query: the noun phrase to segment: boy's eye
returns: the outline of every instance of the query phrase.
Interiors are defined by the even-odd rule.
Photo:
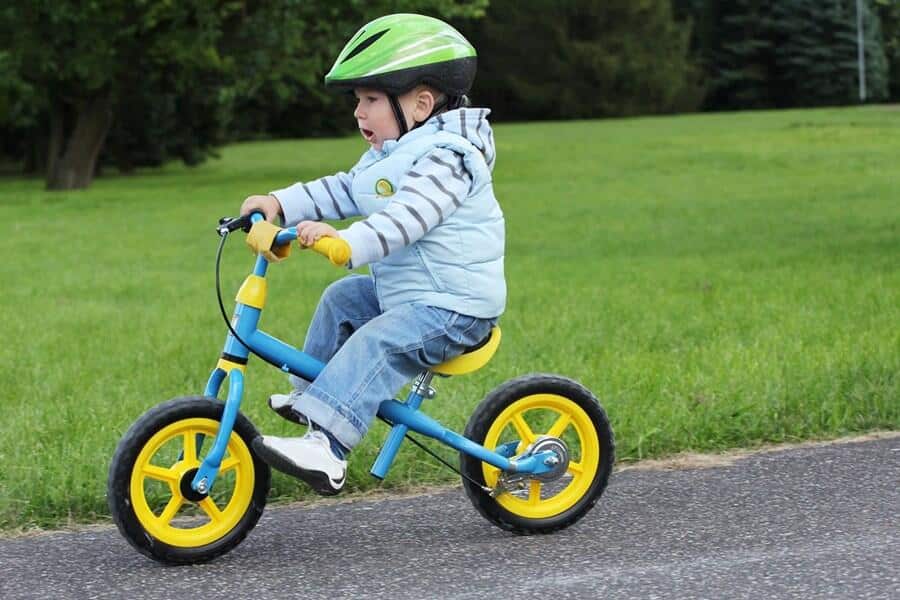
[[[367,96],[366,98],[370,103],[374,102],[378,100],[378,97],[374,96]]]

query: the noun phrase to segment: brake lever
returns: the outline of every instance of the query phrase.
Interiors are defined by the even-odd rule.
[[[219,224],[216,230],[219,235],[223,237],[232,232],[241,229],[245,232],[249,232],[251,225],[250,214],[235,218],[231,217],[223,217],[219,219]]]

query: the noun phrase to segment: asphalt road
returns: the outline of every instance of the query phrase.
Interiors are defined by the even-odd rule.
[[[586,518],[570,529],[549,536],[519,537],[503,532],[482,519],[458,488],[415,497],[361,501],[312,507],[282,507],[269,509],[243,545],[208,566],[162,567],[136,553],[111,527],[0,540],[0,598],[231,598],[509,598],[514,597],[590,598],[900,598],[900,437],[756,454],[724,467],[670,471],[628,470],[615,474],[604,497]]]

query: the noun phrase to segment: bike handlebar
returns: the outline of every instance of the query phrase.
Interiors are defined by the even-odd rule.
[[[334,266],[345,266],[351,258],[351,249],[348,243],[340,238],[322,237],[310,246],[301,245],[327,258]],[[273,245],[289,244],[298,238],[296,227],[290,227],[281,230],[276,236]],[[264,220],[264,215],[259,212],[254,212],[249,215],[249,220],[243,221],[247,224],[247,231],[251,224]],[[242,226],[236,225],[232,231]]]
[[[349,244],[341,238],[321,237],[308,248],[326,257],[335,266],[345,266],[349,261],[351,257],[351,250]],[[296,238],[296,228],[290,228],[294,230],[294,235]]]

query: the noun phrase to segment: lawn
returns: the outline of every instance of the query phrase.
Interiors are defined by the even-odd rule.
[[[601,399],[616,431],[619,462],[689,450],[708,451],[900,427],[900,111],[896,106],[499,125],[495,190],[507,218],[508,309],[502,320],[503,344],[491,364],[473,375],[437,381],[438,395],[425,410],[458,431],[483,395],[509,377],[530,372],[559,372],[583,382]],[[243,197],[349,167],[364,149],[362,139],[247,142],[224,148],[219,159],[193,169],[176,164],[130,176],[103,176],[88,191],[47,193],[38,179],[0,178],[1,286],[0,309],[0,530],[106,519],[105,480],[113,448],[130,424],[148,408],[168,398],[201,393],[225,335],[216,303],[213,276],[217,217],[235,214]],[[270,268],[269,300],[261,327],[276,337],[301,345],[307,321],[324,286],[343,274],[316,255],[295,252],[291,260]],[[378,424],[352,456],[348,492],[452,481],[457,476],[409,445],[382,485],[367,474],[387,429]],[[248,368],[244,412],[262,432],[287,435],[299,430],[268,411],[264,398],[287,387],[283,374],[254,359]],[[227,245],[222,267],[225,297],[231,299],[253,261],[238,235]],[[309,494],[301,483],[276,474],[272,497],[292,500]]]

